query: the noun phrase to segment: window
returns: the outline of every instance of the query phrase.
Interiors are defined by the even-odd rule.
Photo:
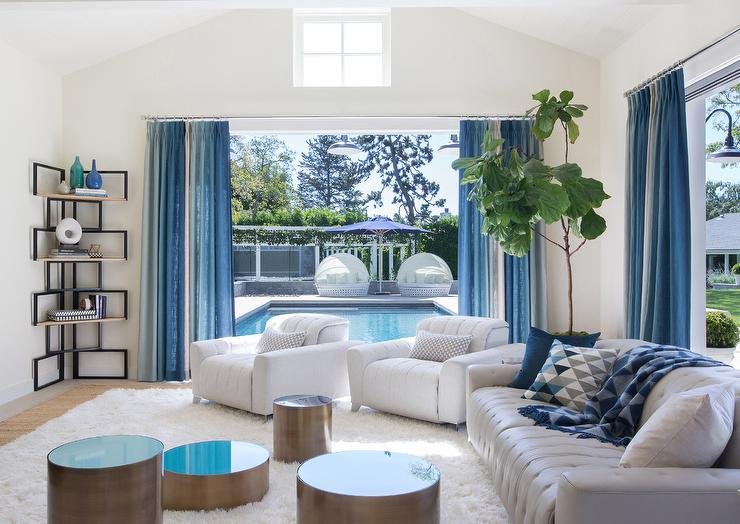
[[[388,10],[294,10],[294,85],[303,87],[358,86],[390,86],[390,23]]]

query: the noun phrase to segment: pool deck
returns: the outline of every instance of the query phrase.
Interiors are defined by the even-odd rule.
[[[342,306],[367,305],[410,306],[422,304],[427,305],[431,304],[450,314],[457,314],[458,304],[458,299],[457,295],[427,298],[405,297],[398,295],[372,295],[361,297],[323,297],[316,295],[298,295],[294,296],[241,296],[235,298],[235,316],[237,320],[258,310],[269,307],[274,304],[291,304],[310,306],[319,306],[323,305]]]

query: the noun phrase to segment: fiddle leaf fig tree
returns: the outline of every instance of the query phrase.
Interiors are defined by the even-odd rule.
[[[520,258],[530,251],[533,235],[540,235],[548,242],[562,250],[566,260],[569,314],[568,333],[573,333],[573,278],[571,258],[590,240],[597,238],[606,230],[606,222],[596,211],[609,196],[604,191],[601,181],[583,177],[581,168],[575,163],[568,162],[569,145],[575,143],[581,133],[576,120],[583,116],[588,106],[572,103],[573,91],[562,91],[558,97],[551,95],[549,90],[543,90],[531,96],[538,104],[526,113],[535,115],[532,130],[534,137],[542,141],[549,139],[557,125],[561,126],[565,136],[565,164],[550,166],[535,158],[523,159],[516,147],[508,148],[503,139],[494,138],[490,132],[486,133],[480,157],[461,158],[452,163],[453,168],[463,170],[462,184],[471,186],[468,199],[475,202],[483,218],[482,229],[484,234],[492,236],[506,253]],[[539,232],[535,225],[542,220],[548,224],[560,223],[561,234],[552,235]]]

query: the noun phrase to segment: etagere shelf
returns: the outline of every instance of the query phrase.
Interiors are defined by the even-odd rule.
[[[32,293],[32,324],[45,329],[45,351],[42,356],[33,358],[33,369],[34,391],[65,380],[65,354],[72,353],[72,379],[128,379],[128,349],[103,347],[103,326],[111,322],[125,321],[128,317],[128,290],[105,288],[103,284],[103,266],[113,262],[125,262],[128,258],[128,231],[120,229],[103,229],[103,204],[108,202],[119,203],[128,201],[128,171],[98,171],[107,181],[117,176],[120,183],[120,196],[95,197],[39,191],[40,175],[51,173],[57,177],[54,186],[66,179],[65,169],[40,163],[33,163],[33,194],[44,200],[46,214],[44,227],[32,227],[32,260],[44,263],[45,275],[44,290]],[[91,235],[116,235],[120,240],[119,252],[101,257],[53,257],[48,254],[49,241],[44,248],[38,241],[45,236],[49,237],[55,233],[56,225],[53,220],[52,203],[58,206],[57,220],[69,217],[77,219],[84,206],[94,206],[94,214],[87,213],[87,217],[96,216],[97,224],[93,227],[82,227],[83,240]],[[107,296],[116,295],[122,297],[122,313],[101,318],[58,321],[48,320],[39,302],[50,297],[55,299],[54,309],[76,309],[80,298],[90,293]],[[122,354],[122,374],[113,376],[85,375],[80,374],[80,355],[90,353]],[[42,384],[39,378],[39,363],[50,358],[57,358],[57,378]],[[81,264],[88,268],[92,265],[95,285],[81,285],[78,267]],[[92,329],[96,343],[85,345],[79,343],[82,333],[77,330]]]

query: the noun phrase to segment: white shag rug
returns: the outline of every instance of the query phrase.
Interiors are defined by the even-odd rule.
[[[166,449],[189,442],[213,439],[227,439],[254,442],[272,451],[272,421],[241,411],[210,403],[192,404],[190,389],[114,389],[76,407],[12,442],[0,448],[0,522],[29,523],[46,521],[46,455],[54,447],[75,439],[104,434],[140,434],[154,437],[162,441]],[[435,464],[441,470],[441,514],[443,523],[507,523],[506,513],[494,490],[493,484],[481,461],[467,441],[465,432],[457,432],[452,428],[376,412],[365,408],[356,413],[350,411],[348,401],[335,400],[333,415],[333,450],[368,449],[396,451],[421,456]],[[165,512],[165,523],[203,522],[208,523],[295,523],[296,498],[295,465],[270,460],[270,488],[262,501],[226,511],[194,512]]]

